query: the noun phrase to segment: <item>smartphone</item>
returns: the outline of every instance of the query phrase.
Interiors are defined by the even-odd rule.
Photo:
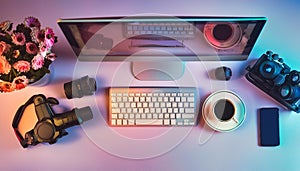
[[[280,144],[279,127],[279,109],[277,108],[262,108],[260,109],[259,110],[259,124],[260,130],[259,128],[260,138],[260,145],[263,146],[277,146]]]

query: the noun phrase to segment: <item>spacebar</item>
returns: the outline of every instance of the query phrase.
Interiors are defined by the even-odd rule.
[[[159,119],[140,119],[136,120],[136,125],[163,125],[163,120]]]

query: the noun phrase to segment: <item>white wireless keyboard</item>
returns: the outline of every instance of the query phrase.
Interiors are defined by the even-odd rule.
[[[140,88],[130,87],[123,88],[109,88],[109,111],[108,122],[110,126],[193,126],[197,124],[198,112],[196,106],[197,101],[197,97],[196,88],[192,87],[169,88],[155,87],[144,87]]]

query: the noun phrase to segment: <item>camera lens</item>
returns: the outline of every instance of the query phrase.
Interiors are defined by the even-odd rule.
[[[93,114],[91,108],[87,106],[88,107],[85,107],[75,110],[76,115],[79,122],[80,123],[93,119]]]
[[[96,80],[94,78],[90,78],[87,76],[81,78],[80,79],[74,80],[64,84],[64,86],[65,94],[68,99],[75,98],[80,98],[87,95],[91,95],[95,92],[97,88],[96,84]]]
[[[55,125],[55,126],[60,128],[61,129],[69,128],[70,127],[81,124],[86,121],[90,120],[93,118],[93,114],[91,108],[88,106],[81,108],[75,108],[72,110],[64,113],[58,114],[54,117],[53,118]]]
[[[271,79],[275,78],[279,73],[280,75],[280,73],[282,69],[279,65],[274,62],[270,61],[267,61],[263,62],[260,66],[259,71],[262,76],[267,79]]]
[[[294,85],[296,85],[300,83],[300,73],[298,71],[294,70],[290,72],[289,77],[289,81]]]
[[[287,100],[290,100],[295,99],[300,97],[300,88],[299,86],[285,85],[281,87],[280,92],[281,97]]]

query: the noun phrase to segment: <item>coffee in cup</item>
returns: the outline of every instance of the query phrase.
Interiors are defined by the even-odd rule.
[[[228,99],[220,99],[214,103],[213,110],[214,115],[221,121],[227,121],[231,119],[235,114],[235,107],[233,103],[233,102]]]
[[[217,131],[224,132],[228,132],[233,130],[237,128],[244,122],[246,114],[246,110],[245,105],[241,98],[238,95],[231,91],[226,90],[222,90],[213,93],[207,97],[203,104],[202,111],[202,115],[204,119],[208,126]]]

